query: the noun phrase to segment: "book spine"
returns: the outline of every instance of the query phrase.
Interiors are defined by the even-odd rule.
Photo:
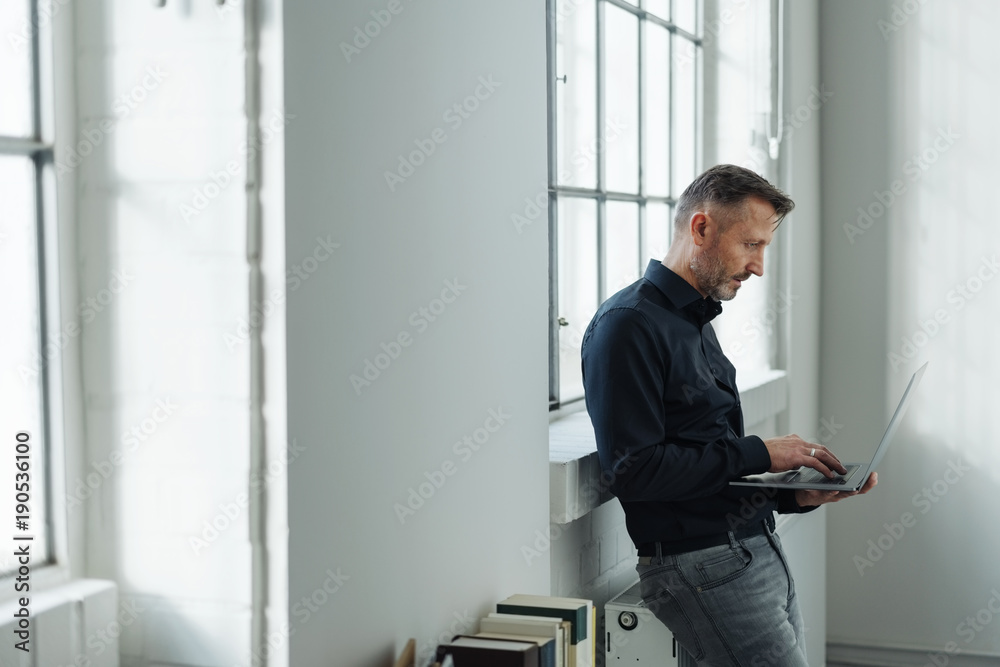
[[[593,605],[590,609],[591,614],[590,619],[590,667],[597,667],[597,605]]]
[[[572,625],[572,631],[571,644],[577,644],[586,639],[590,633],[588,617],[588,606],[582,606],[574,610],[503,603],[498,603],[496,611],[503,613],[529,615],[550,617],[570,621]]]

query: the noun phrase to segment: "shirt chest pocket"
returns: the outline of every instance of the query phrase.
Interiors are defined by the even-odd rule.
[[[669,400],[696,410],[700,408],[710,408],[713,412],[720,410],[724,413],[735,407],[738,402],[733,390],[727,382],[723,369],[714,369],[706,364],[698,364],[692,366],[684,376],[672,378],[668,383],[672,396],[667,396]]]
[[[691,366],[683,376],[671,378],[667,384],[668,389],[665,404],[667,423],[673,425],[673,433],[681,438],[699,441],[721,437],[739,437],[737,430],[741,421],[739,414],[740,406],[737,396],[727,385],[720,381],[707,365]]]

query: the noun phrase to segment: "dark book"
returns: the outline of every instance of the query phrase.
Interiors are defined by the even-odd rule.
[[[438,645],[436,655],[437,659],[442,661],[450,655],[454,663],[454,667],[539,667],[539,647],[537,643],[531,642],[469,636],[455,636],[453,641]]]
[[[539,667],[557,667],[556,656],[556,642],[554,638],[546,638],[535,636],[502,633],[486,632],[478,632],[475,637],[500,639],[538,644],[539,650]]]

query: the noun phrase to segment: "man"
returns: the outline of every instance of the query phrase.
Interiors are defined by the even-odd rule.
[[[823,446],[792,435],[769,439],[745,435],[734,367],[724,355],[710,322],[751,275],[763,275],[763,253],[780,221],[795,207],[791,199],[754,172],[732,165],[717,165],[697,177],[682,194],[677,205],[674,240],[663,261],[651,260],[643,277],[609,298],[598,310],[584,335],[581,351],[586,403],[594,427],[602,469],[625,512],[626,526],[640,556],[637,566],[645,603],[700,665],[806,665],[804,629],[791,576],[774,525],[773,513],[801,513],[857,493],[816,491],[767,490],[728,486],[728,482],[743,475],[813,467],[829,477],[846,472],[839,459]],[[867,492],[878,482],[874,473],[858,494]]]

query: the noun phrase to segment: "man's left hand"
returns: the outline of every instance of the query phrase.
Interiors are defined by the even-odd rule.
[[[877,473],[873,472],[860,490],[847,492],[843,491],[799,490],[795,491],[796,501],[800,507],[807,507],[818,506],[823,504],[837,502],[846,498],[866,493],[876,486],[877,482]]]

